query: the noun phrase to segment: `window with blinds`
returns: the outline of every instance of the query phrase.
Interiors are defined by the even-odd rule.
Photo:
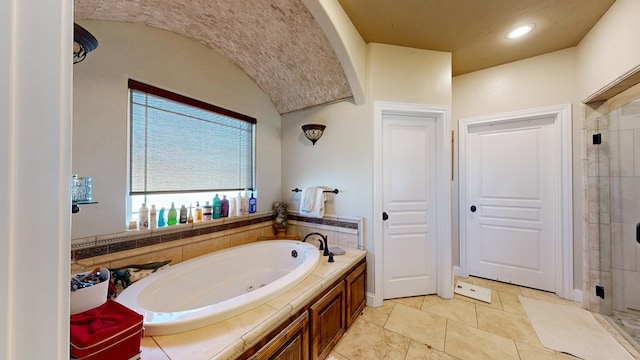
[[[145,195],[226,192],[253,189],[255,180],[254,137],[256,119],[251,117],[129,79],[130,110],[130,196]]]

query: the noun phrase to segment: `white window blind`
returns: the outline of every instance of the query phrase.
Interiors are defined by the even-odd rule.
[[[130,107],[130,195],[139,195],[243,190],[254,188],[254,131],[256,119],[243,115],[129,79]]]

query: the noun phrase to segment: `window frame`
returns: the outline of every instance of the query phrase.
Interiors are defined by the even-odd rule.
[[[250,191],[255,192],[256,182],[257,163],[256,158],[256,139],[257,119],[253,117],[246,115],[202,101],[132,79],[128,79],[128,85],[127,89],[128,109],[127,144],[127,213],[128,217],[127,221],[137,213],[137,209],[132,209],[132,196],[145,196],[156,194],[187,194],[219,192],[242,191]],[[251,187],[240,189],[212,189],[188,191],[159,191],[143,193],[133,193],[131,188],[133,172],[131,168],[132,164],[132,155],[131,134],[133,124],[131,94],[132,91],[138,91],[179,103],[185,105],[194,107],[211,112],[240,121],[247,122],[253,126],[251,133],[252,152],[251,156],[252,160],[251,169]]]

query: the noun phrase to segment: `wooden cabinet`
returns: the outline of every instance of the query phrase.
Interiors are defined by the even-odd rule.
[[[311,353],[310,360],[324,359],[338,342],[346,330],[345,307],[345,286],[344,281],[341,281],[320,299],[311,306],[309,311],[311,324]]]
[[[348,329],[351,325],[362,312],[366,304],[366,263],[362,263],[345,278],[346,300],[346,325]]]
[[[295,320],[254,355],[249,359],[254,360],[308,360],[309,339],[308,338],[308,313],[306,311]]]
[[[300,311],[294,321],[288,325],[284,323],[279,325],[276,329],[262,339],[254,346],[246,351],[237,359],[268,360],[312,360],[325,359],[336,345],[348,328],[362,312],[366,304],[366,263],[364,259],[353,267],[344,275],[337,279],[328,289],[318,296],[312,299]]]

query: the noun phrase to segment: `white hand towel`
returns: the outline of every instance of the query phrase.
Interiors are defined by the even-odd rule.
[[[308,187],[303,189],[300,202],[300,212],[304,211],[309,212],[313,211],[317,194],[318,187]]]
[[[321,218],[324,216],[326,196],[322,188],[318,187],[316,190],[315,196],[314,205],[311,211],[306,211],[301,209],[300,213],[304,216],[309,217],[317,218]]]

